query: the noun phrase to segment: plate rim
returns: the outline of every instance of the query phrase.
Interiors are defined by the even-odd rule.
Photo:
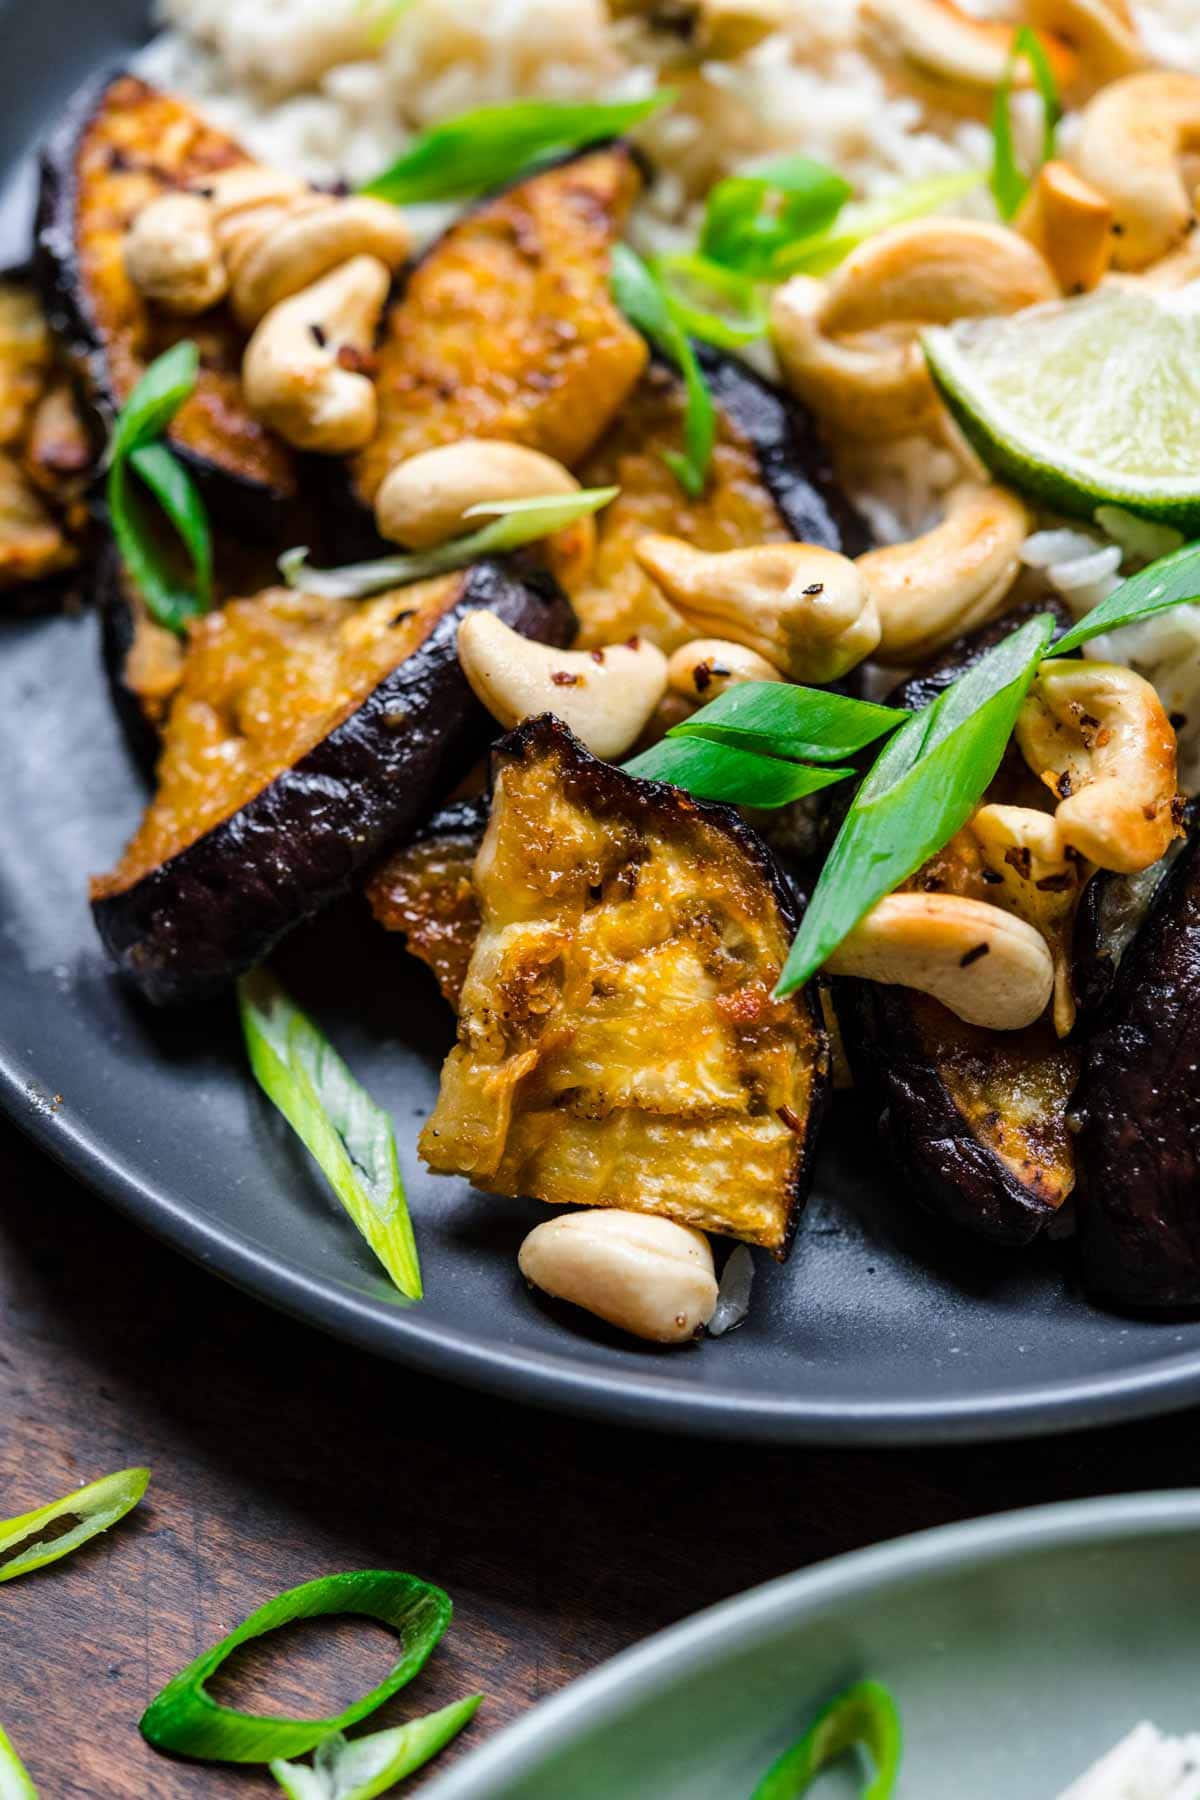
[[[1136,1538],[1200,1533],[1200,1487],[1051,1503],[927,1529],[834,1557],[751,1588],[696,1613],[620,1653],[539,1704],[429,1783],[427,1800],[503,1800],[503,1784],[535,1775],[544,1757],[568,1747],[584,1718],[589,1730],[616,1723],[630,1692],[641,1701],[695,1673],[716,1657],[734,1654],[851,1598],[902,1588],[926,1577],[1000,1565],[1015,1558],[1052,1549],[1099,1545]]]
[[[308,1272],[285,1255],[194,1211],[140,1173],[127,1150],[108,1152],[89,1129],[49,1104],[36,1073],[21,1068],[10,1041],[0,1041],[0,1110],[71,1174],[142,1228],[256,1299],[354,1346],[475,1391],[577,1417],[695,1437],[750,1443],[835,1447],[993,1442],[1090,1428],[1182,1410],[1200,1399],[1200,1346],[1130,1369],[1105,1371],[1033,1390],[921,1401],[825,1401],[800,1393],[772,1394],[681,1387],[667,1376],[587,1368],[564,1355],[479,1343],[448,1327],[427,1324],[405,1302],[377,1300],[335,1280]]]

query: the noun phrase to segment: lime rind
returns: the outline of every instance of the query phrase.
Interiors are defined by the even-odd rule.
[[[1178,296],[1159,297],[1106,289],[1084,299],[1045,305],[1005,319],[972,320],[923,332],[922,344],[934,382],[965,436],[993,474],[1065,514],[1092,519],[1098,507],[1118,505],[1137,517],[1167,524],[1191,536],[1200,528],[1200,284]]]

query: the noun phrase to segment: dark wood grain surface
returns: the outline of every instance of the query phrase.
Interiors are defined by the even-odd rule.
[[[489,1696],[462,1750],[625,1646],[705,1605],[801,1565],[918,1528],[1046,1500],[1200,1482],[1200,1435],[1195,1414],[1099,1434],[958,1450],[839,1453],[745,1449],[635,1434],[536,1414],[445,1387],[341,1346],[270,1312],[143,1236],[0,1124],[0,1517],[16,1513],[109,1470],[144,1461],[155,1471],[148,1499],[118,1530],[53,1569],[0,1587],[0,1715],[47,1800],[160,1800],[278,1793],[264,1773],[172,1763],[148,1750],[135,1729],[144,1705],[170,1675],[280,1588],[335,1570],[391,1565],[428,1575],[452,1592],[457,1618],[424,1675],[376,1719],[385,1724],[478,1689]],[[338,1622],[295,1630],[241,1656],[216,1691],[240,1705],[326,1713],[345,1703],[387,1667],[390,1638],[376,1628]]]

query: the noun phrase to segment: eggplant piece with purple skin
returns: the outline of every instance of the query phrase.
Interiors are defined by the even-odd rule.
[[[281,587],[234,602],[194,624],[181,680],[164,731],[158,791],[117,869],[92,883],[93,912],[99,933],[120,969],[153,1002],[185,1001],[205,997],[260,960],[283,935],[353,884],[380,855],[415,829],[481,755],[495,729],[461,673],[456,651],[457,626],[469,610],[485,606],[526,636],[559,645],[568,643],[574,624],[566,601],[550,581],[488,562],[459,573],[363,601],[326,601]]]
[[[1200,1307],[1200,829],[1194,828],[1158,889],[1144,923],[1122,955],[1107,996],[1086,1037],[1081,1075],[1072,1103],[1081,1178],[1077,1207],[1083,1284],[1096,1299],[1135,1310],[1171,1310]]]
[[[444,1065],[438,1103],[421,1137],[421,1154],[433,1172],[463,1175],[482,1191],[535,1198],[551,1204],[601,1205],[655,1213],[786,1254],[804,1201],[829,1086],[829,1046],[809,991],[780,1002],[772,996],[799,921],[793,892],[770,851],[732,808],[698,802],[670,785],[639,779],[590,755],[559,720],[545,714],[518,727],[494,748],[491,817],[474,873],[483,924],[460,993],[458,1041]]]

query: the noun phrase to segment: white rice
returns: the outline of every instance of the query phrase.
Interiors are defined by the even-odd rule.
[[[1060,1796],[1058,1800],[1200,1800],[1200,1733],[1178,1738],[1167,1737],[1145,1721]]]

